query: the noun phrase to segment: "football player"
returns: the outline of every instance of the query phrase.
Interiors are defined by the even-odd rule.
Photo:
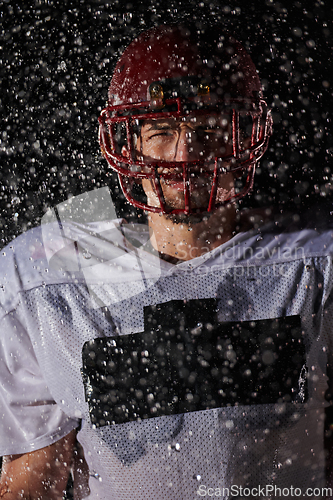
[[[130,44],[117,63],[110,85],[108,104],[100,116],[100,144],[109,168],[116,171],[128,202],[148,213],[148,228],[121,220],[83,221],[88,206],[98,204],[99,191],[78,200],[81,220],[74,222],[62,204],[49,214],[45,224],[16,239],[1,258],[1,295],[0,394],[2,407],[0,453],[5,456],[1,481],[0,498],[61,498],[71,468],[76,498],[192,500],[204,496],[235,497],[326,496],[325,409],[330,403],[330,329],[332,322],[332,234],[313,230],[276,232],[274,224],[241,231],[236,202],[251,190],[255,169],[267,147],[272,125],[271,115],[262,94],[260,80],[250,56],[232,36],[218,29],[201,30],[187,26],[160,26],[143,33]]]
[[[169,31],[165,28],[146,33],[128,47],[116,67],[109,90],[109,104],[100,116],[100,140],[102,150],[110,166],[118,172],[121,185],[128,201],[137,207],[148,211],[150,227],[158,227],[156,246],[165,256],[179,257],[180,245],[184,261],[222,244],[230,238],[235,226],[235,201],[251,189],[256,165],[266,149],[271,129],[271,115],[262,96],[260,80],[251,58],[237,41],[225,33],[187,33],[186,28]]]

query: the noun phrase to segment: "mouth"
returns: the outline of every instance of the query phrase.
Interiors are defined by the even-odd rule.
[[[161,180],[161,186],[165,202],[168,207],[172,209],[184,209],[186,203],[190,205],[192,210],[200,209],[200,213],[208,205],[211,192],[211,183],[207,184],[207,179],[200,180],[196,179],[189,181],[167,179],[169,180]],[[186,187],[189,187],[188,196],[188,200],[186,197]]]
[[[194,190],[211,188],[212,180],[210,176],[194,177],[184,181],[183,179],[178,176],[171,178],[167,178],[161,177],[161,185],[169,187],[177,191],[184,191],[186,185],[189,186],[191,192]]]
[[[184,189],[186,183],[193,189],[203,188],[206,186],[211,185],[214,175],[214,164],[208,163],[204,166],[200,165],[192,165],[190,169],[186,173],[186,178],[184,179],[185,172],[184,172],[182,167],[175,167],[169,168],[161,167],[157,169],[157,172],[161,182],[161,184],[172,188],[178,191]]]

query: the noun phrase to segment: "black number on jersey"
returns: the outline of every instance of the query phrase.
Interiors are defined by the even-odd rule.
[[[130,421],[228,406],[294,402],[304,402],[307,397],[307,382],[304,344],[299,316],[243,322],[218,323],[217,318],[217,301],[213,299],[173,301],[144,308],[144,331],[140,333],[104,338],[98,338],[85,344],[83,350],[83,365],[82,369],[86,398],[89,406],[92,423],[97,426],[124,423]]]

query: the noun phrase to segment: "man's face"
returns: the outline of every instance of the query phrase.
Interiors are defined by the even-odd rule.
[[[182,174],[182,162],[205,160],[204,173],[202,168],[190,172],[189,179],[191,191],[190,201],[192,208],[207,208],[212,188],[212,176],[215,164],[215,158],[232,154],[231,123],[229,116],[209,114],[200,116],[192,116],[181,119],[169,118],[146,121],[142,124],[136,146],[138,159],[147,161],[158,160],[173,162],[173,165],[166,169],[160,169],[161,188],[168,208],[175,209],[184,209],[184,184],[182,179],[176,180],[171,178],[163,177],[163,174],[176,173]],[[225,198],[229,197],[234,185],[234,179],[232,173],[226,173],[218,177],[218,187],[220,193],[225,192]],[[141,184],[147,196],[149,205],[159,206],[159,201],[155,189],[150,180],[144,179]],[[179,162],[179,166],[175,166],[174,162]]]

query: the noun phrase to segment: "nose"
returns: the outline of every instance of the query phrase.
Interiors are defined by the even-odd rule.
[[[192,161],[200,159],[200,154],[201,147],[199,142],[196,136],[196,132],[190,127],[186,124],[182,124],[179,128],[179,134],[175,149],[174,161]]]

